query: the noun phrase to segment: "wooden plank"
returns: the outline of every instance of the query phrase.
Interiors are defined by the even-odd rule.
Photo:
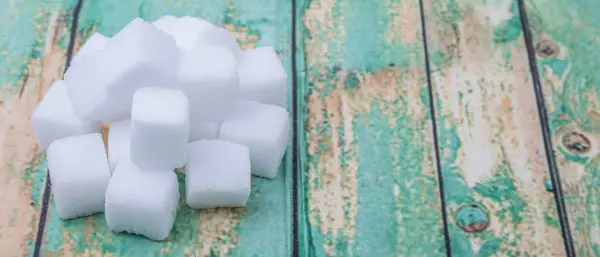
[[[600,50],[596,50],[595,43],[600,41],[600,21],[596,11],[600,6],[600,2],[588,0],[569,1],[557,0],[548,1],[528,0],[525,3],[536,53],[538,69],[540,76],[551,129],[554,148],[563,190],[565,203],[577,256],[600,256],[600,171],[598,167],[599,160],[600,124],[600,76],[598,72],[600,65],[599,58]]]
[[[246,209],[221,209],[201,211],[193,210],[186,207],[183,196],[174,229],[164,242],[153,242],[138,236],[111,232],[106,226],[104,215],[99,215],[67,221],[61,221],[52,207],[49,212],[43,249],[45,256],[95,256],[99,255],[118,256],[158,256],[162,254],[173,256],[290,256],[292,235],[291,224],[291,155],[288,154],[277,178],[273,180],[253,178],[251,196]],[[134,17],[139,16],[148,20],[153,20],[167,14],[181,16],[186,15],[200,17],[223,25],[236,34],[244,49],[258,45],[272,45],[279,51],[289,72],[291,52],[289,48],[291,37],[291,4],[287,1],[254,0],[250,1],[195,0],[177,1],[147,0],[133,0],[129,1],[111,0],[99,1],[85,0],[78,25],[78,46],[95,30],[111,37]],[[184,177],[180,173],[180,194],[184,196]]]
[[[425,7],[430,61],[432,66],[431,76],[436,98],[436,114],[442,166],[452,251],[453,256],[565,256],[564,247],[556,217],[555,204],[552,193],[546,190],[544,184],[548,174],[532,82],[516,0],[489,1],[481,0],[426,0]]]
[[[393,0],[375,1],[353,0],[313,0],[299,1],[297,12],[302,21],[298,23],[299,66],[298,97],[299,118],[298,133],[301,151],[300,162],[299,212],[300,256],[445,256],[444,238],[430,118],[418,0]]]
[[[47,169],[43,154],[39,153],[37,144],[33,136],[30,117],[41,98],[54,80],[61,77],[64,67],[67,45],[69,38],[70,15],[76,1],[43,1],[24,0],[20,1],[0,1],[0,72],[0,133],[0,201],[3,205],[0,209],[0,247],[2,256],[28,256],[33,252],[38,226]]]

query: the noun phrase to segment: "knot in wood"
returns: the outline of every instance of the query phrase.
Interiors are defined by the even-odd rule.
[[[557,56],[559,52],[559,48],[557,44],[553,41],[549,39],[542,39],[536,44],[535,49],[536,53],[540,56],[545,58]]]
[[[570,152],[572,153],[579,154],[583,154],[587,153],[590,149],[591,147],[591,143],[589,139],[584,135],[582,133],[576,132],[573,131],[563,136],[562,141],[563,146]]]

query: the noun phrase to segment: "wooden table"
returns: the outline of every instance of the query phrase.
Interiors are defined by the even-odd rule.
[[[595,50],[600,42],[600,0],[298,0],[4,0],[0,2],[0,144],[0,256],[319,256],[456,256],[600,256],[600,50]],[[31,131],[31,113],[53,81],[60,78],[73,53],[96,30],[110,37],[135,16],[153,20],[167,14],[197,16],[222,25],[234,32],[243,48],[274,45],[288,70],[293,136],[278,178],[271,180],[254,178],[252,192],[247,208],[197,211],[182,207],[169,239],[158,243],[135,236],[108,231],[103,214],[67,221],[59,220],[54,207],[44,154],[39,152]]]

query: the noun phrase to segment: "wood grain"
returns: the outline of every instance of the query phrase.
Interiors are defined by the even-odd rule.
[[[445,248],[431,128],[418,0],[365,1],[361,0],[314,0],[299,2],[296,12],[303,19],[298,25],[298,43],[300,47],[298,93],[300,157],[301,180],[299,190],[299,224],[300,256],[445,256]]]
[[[525,4],[531,30],[534,37],[533,42],[536,52],[538,71],[540,76],[552,134],[553,143],[572,235],[577,256],[600,256],[600,170],[597,166],[600,162],[599,154],[600,132],[600,84],[599,63],[600,52],[595,46],[600,40],[600,19],[595,10],[600,8],[600,2],[587,0],[569,1],[556,0],[548,1],[526,0]]]
[[[30,117],[38,103],[54,80],[61,78],[65,60],[67,43],[69,39],[70,15],[75,1],[36,1],[0,1],[0,72],[0,145],[0,202],[4,205],[0,209],[0,247],[2,256],[27,256],[32,254],[38,226],[43,192],[47,171],[44,155],[39,153],[37,144],[33,136]]]
[[[443,0],[437,1],[425,0],[425,13],[430,51],[429,59],[432,65],[431,77],[436,97],[436,109],[445,195],[448,216],[452,256],[565,256],[560,230],[557,223],[553,195],[545,189],[544,182],[548,175],[541,135],[541,130],[519,15],[517,2],[512,0],[493,1],[477,0]]]
[[[138,236],[111,232],[106,226],[104,215],[97,215],[90,217],[66,221],[59,219],[52,205],[49,214],[43,248],[44,256],[157,256],[161,255],[178,256],[290,256],[292,235],[291,226],[291,155],[288,154],[276,179],[272,180],[253,178],[251,196],[246,209],[234,209],[226,208],[198,211],[187,208],[183,196],[173,231],[165,241],[157,243]],[[138,16],[151,21],[168,14],[179,16],[187,15],[199,17],[224,26],[235,34],[244,49],[263,45],[276,47],[289,72],[291,52],[289,48],[291,37],[291,4],[287,1],[270,1],[266,0],[254,1],[191,0],[183,1],[141,0],[126,1],[114,0],[97,1],[85,0],[83,6],[78,24],[77,49],[95,30],[111,37],[133,18]],[[180,195],[184,196],[184,175],[179,173]]]

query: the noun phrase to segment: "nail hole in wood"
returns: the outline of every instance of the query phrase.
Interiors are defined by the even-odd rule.
[[[479,233],[485,231],[489,226],[490,222],[488,214],[486,210],[479,205],[475,204],[470,204],[461,207],[457,212],[455,217],[457,226],[462,230],[467,233]]]
[[[589,139],[584,135],[582,133],[576,132],[571,132],[563,136],[562,141],[563,146],[570,152],[572,153],[579,154],[583,154],[587,153],[590,149],[591,147],[591,143]]]
[[[535,48],[536,52],[539,56],[547,58],[550,57],[554,57],[558,55],[559,49],[558,45],[556,43],[549,39],[542,39],[536,44]]]

